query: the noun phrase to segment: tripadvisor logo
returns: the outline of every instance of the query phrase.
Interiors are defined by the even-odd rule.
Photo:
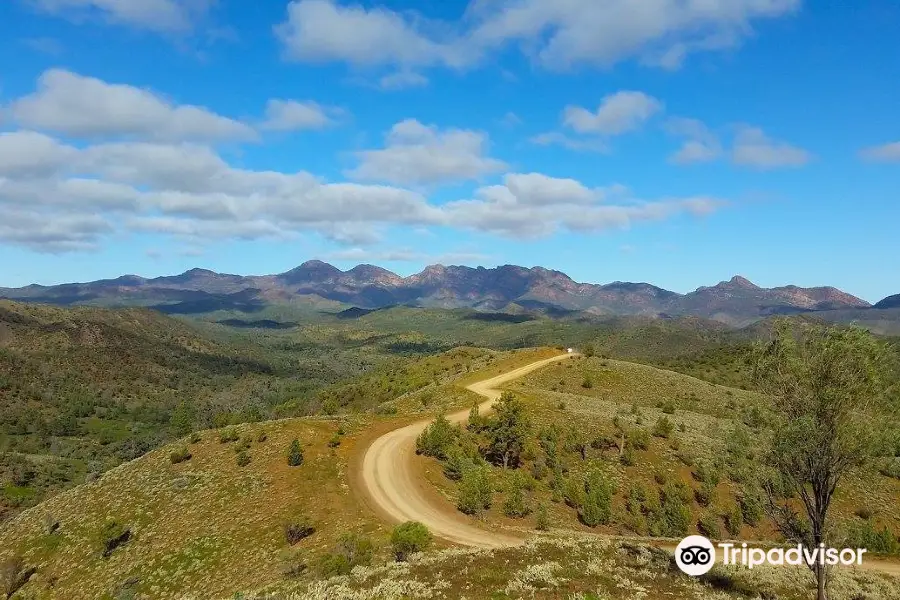
[[[722,564],[727,565],[742,565],[749,569],[766,564],[778,566],[820,565],[834,566],[840,564],[845,566],[862,564],[863,556],[868,550],[847,548],[842,549],[828,548],[823,544],[813,548],[807,548],[800,544],[789,548],[772,548],[767,551],[761,548],[749,548],[747,543],[738,544],[732,543],[720,543],[716,545],[722,553]],[[676,564],[685,573],[692,576],[702,575],[710,571],[716,561],[716,547],[706,537],[693,535],[683,539],[676,548],[675,555]]]

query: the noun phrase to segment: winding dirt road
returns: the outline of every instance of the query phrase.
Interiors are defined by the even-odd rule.
[[[525,540],[481,529],[463,515],[435,496],[430,484],[417,476],[418,472],[414,465],[416,439],[429,423],[430,418],[395,430],[376,439],[366,451],[362,466],[362,481],[371,499],[378,509],[395,522],[420,521],[436,536],[461,545],[490,548],[518,545]],[[471,384],[466,388],[488,399],[478,406],[482,412],[489,410],[501,394],[500,386],[549,364],[570,358],[578,354],[564,354],[532,363],[491,378]],[[464,422],[468,417],[468,409],[446,416],[451,423]]]
[[[377,509],[393,522],[417,521],[423,523],[435,536],[460,545],[485,548],[507,547],[523,544],[524,539],[482,529],[471,519],[460,513],[445,499],[436,494],[431,484],[423,476],[415,464],[415,440],[432,420],[427,419],[393,430],[376,439],[368,448],[363,458],[361,480],[366,491]],[[483,413],[490,410],[501,394],[501,386],[549,364],[577,356],[575,352],[540,360],[488,379],[471,384],[466,388],[486,398],[478,407]],[[854,567],[900,577],[900,562],[866,557],[862,566]],[[657,538],[621,538],[639,540],[673,552],[677,543]],[[469,410],[464,410],[446,416],[452,424],[467,421]]]

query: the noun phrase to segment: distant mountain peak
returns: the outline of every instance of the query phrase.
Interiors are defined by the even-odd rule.
[[[726,283],[729,285],[735,287],[751,288],[755,289],[759,289],[759,287],[744,277],[739,275],[735,275]]]

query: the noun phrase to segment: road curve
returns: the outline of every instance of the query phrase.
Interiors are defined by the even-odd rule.
[[[495,533],[477,527],[471,520],[454,510],[448,510],[446,501],[436,497],[429,483],[418,477],[414,464],[416,439],[429,423],[428,419],[397,429],[379,437],[369,446],[363,458],[361,480],[373,503],[394,522],[417,521],[423,523],[435,536],[460,545],[485,548],[494,548],[521,544],[524,539]],[[554,357],[537,361],[488,379],[471,384],[466,388],[488,399],[478,406],[482,412],[489,410],[501,394],[499,387],[506,383],[552,363],[572,357],[578,354],[563,354]],[[453,423],[464,422],[468,416],[468,409],[446,416]]]

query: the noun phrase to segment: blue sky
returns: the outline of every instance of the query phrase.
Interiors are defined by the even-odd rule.
[[[820,3],[796,0],[383,0],[379,2],[190,0],[14,0],[0,4],[0,286],[82,281],[131,273],[154,277],[198,266],[231,273],[278,273],[314,257],[345,267],[368,261],[408,275],[431,263],[540,265],[564,271],[582,282],[647,281],[682,293],[741,273],[760,285],[833,285],[872,301],[900,291],[900,111],[900,5],[890,0]]]

